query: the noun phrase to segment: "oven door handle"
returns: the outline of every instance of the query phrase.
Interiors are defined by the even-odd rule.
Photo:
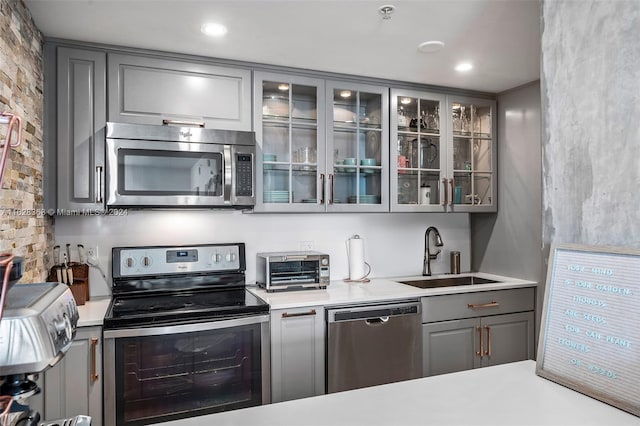
[[[258,315],[246,316],[209,322],[159,326],[151,327],[130,328],[109,330],[104,330],[103,334],[105,339],[109,339],[129,337],[137,337],[161,335],[175,334],[228,328],[268,322],[270,317],[267,313],[266,315]]]

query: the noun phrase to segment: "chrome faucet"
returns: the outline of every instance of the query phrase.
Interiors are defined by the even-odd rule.
[[[428,276],[432,275],[430,261],[436,259],[441,252],[440,248],[435,253],[431,253],[430,249],[429,238],[429,234],[433,232],[435,239],[435,247],[443,247],[443,242],[440,234],[436,227],[431,226],[426,229],[425,235],[425,249],[423,265],[423,276]]]

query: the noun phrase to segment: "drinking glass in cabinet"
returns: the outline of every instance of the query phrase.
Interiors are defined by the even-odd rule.
[[[453,120],[453,131],[454,135],[470,135],[471,127],[471,113],[472,109],[470,105],[454,103],[452,108]]]

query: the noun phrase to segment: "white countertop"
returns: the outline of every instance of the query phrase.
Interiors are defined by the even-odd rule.
[[[520,362],[483,368],[314,397],[162,423],[161,426],[242,425],[351,425],[383,426],[398,425],[503,425],[507,426],[520,425],[581,425],[640,425],[640,418],[535,375],[535,361]]]
[[[462,274],[455,276],[467,276],[471,275],[501,281],[494,283],[423,289],[395,282],[399,280],[414,280],[428,278],[420,276],[415,276],[384,278],[372,278],[369,283],[348,283],[341,280],[331,281],[326,290],[307,290],[276,292],[269,293],[265,290],[254,286],[247,289],[268,303],[272,309],[282,309],[323,305],[327,306],[333,305],[374,302],[381,301],[418,298],[425,296],[429,296],[505,289],[512,288],[538,286],[536,282],[482,273]],[[452,275],[435,275],[430,278],[437,278],[452,277]]]
[[[104,317],[108,308],[111,299],[107,297],[108,298],[95,298],[89,301],[86,301],[84,305],[78,305],[79,318],[78,327],[97,326],[102,326]]]

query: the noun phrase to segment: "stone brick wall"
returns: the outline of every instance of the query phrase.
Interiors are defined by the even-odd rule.
[[[43,214],[43,117],[43,73],[42,36],[22,0],[0,0],[0,110],[17,114],[23,118],[23,136],[20,146],[11,149],[0,193],[0,252],[9,252],[24,257],[24,273],[21,283],[41,282],[46,278],[45,253],[50,252],[53,244],[53,219]],[[0,140],[4,143],[7,130],[7,124],[0,124]]]

